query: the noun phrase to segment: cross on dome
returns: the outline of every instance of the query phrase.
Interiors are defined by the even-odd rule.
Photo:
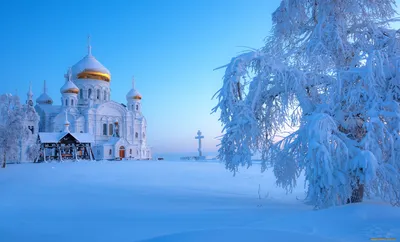
[[[91,37],[92,36],[88,35],[88,41],[87,39],[88,45],[88,55],[91,56],[92,55],[91,51],[92,53],[91,48],[92,50],[91,44],[90,40],[91,42]]]
[[[71,81],[72,79],[72,69],[73,68],[69,67],[67,75],[68,75],[68,81]]]
[[[70,67],[65,75],[64,74],[65,80],[65,84],[61,87],[60,92],[63,94],[77,94],[79,93],[79,89],[72,81],[72,71],[71,67]]]
[[[47,93],[46,79],[45,81],[44,79],[43,89],[43,93]]]
[[[67,72],[68,73],[64,74],[64,77],[67,83],[67,81],[72,81],[72,69],[73,68],[69,67]]]

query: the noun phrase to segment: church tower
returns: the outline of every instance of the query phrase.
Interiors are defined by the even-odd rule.
[[[102,104],[110,101],[110,97],[111,91],[110,87],[111,77],[110,71],[97,60],[92,54],[92,48],[90,42],[90,35],[88,38],[88,51],[86,56],[77,63],[71,67],[72,78],[71,81],[75,84],[79,90],[78,103],[82,106],[91,107],[96,104]]]
[[[132,78],[132,88],[128,93],[126,96],[128,109],[134,113],[135,114],[141,114],[141,101],[142,97],[140,93],[135,89],[135,80],[133,76]]]
[[[27,99],[26,104],[32,107],[33,105],[33,98],[32,85],[30,81],[29,89],[27,93]]]
[[[19,158],[21,162],[24,162],[33,159],[34,154],[36,150],[35,147],[38,134],[39,130],[39,124],[40,118],[33,106],[33,97],[32,86],[30,82],[28,93],[27,91],[27,98],[26,103],[23,107],[25,115],[24,123],[25,127],[29,130],[28,135],[25,140],[21,143],[20,152],[20,156]]]
[[[71,68],[69,68],[68,72],[65,76],[66,80],[64,85],[61,87],[60,91],[62,96],[61,99],[62,106],[65,108],[76,107],[78,102],[78,96],[79,90],[77,86],[72,82],[72,75]]]
[[[47,90],[46,81],[44,81],[43,88],[43,92],[36,100],[37,104],[40,105],[52,105],[53,103],[53,101],[51,97],[47,94]]]

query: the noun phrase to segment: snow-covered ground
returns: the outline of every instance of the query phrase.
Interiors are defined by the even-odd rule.
[[[275,187],[271,172],[261,173],[259,165],[243,170],[235,177],[224,169],[224,165],[215,162],[149,161],[132,161],[128,162],[89,162],[10,165],[5,169],[0,169],[0,242],[66,241],[83,242],[94,241],[98,242],[141,241],[235,241],[368,241],[372,238],[400,238],[400,209],[378,201],[368,201],[364,203],[314,211],[312,207],[304,205],[299,199],[304,198],[304,191],[301,181],[298,189],[289,195]],[[259,186],[262,199],[258,195]]]

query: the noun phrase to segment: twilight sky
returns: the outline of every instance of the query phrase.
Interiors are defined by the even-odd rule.
[[[47,81],[49,92],[56,105],[60,104],[60,88],[64,82],[64,73],[87,53],[87,35],[91,34],[92,54],[111,71],[112,100],[126,104],[125,94],[131,89],[131,76],[135,76],[137,88],[143,96],[143,112],[148,122],[148,142],[154,153],[177,153],[196,152],[197,143],[194,137],[199,128],[205,136],[203,143],[205,154],[216,151],[218,142],[215,137],[219,136],[222,128],[218,120],[218,114],[209,115],[218,101],[210,99],[222,84],[223,70],[212,71],[216,68],[228,63],[230,59],[248,47],[255,48],[261,47],[265,36],[271,28],[271,14],[279,4],[280,0],[198,0],[94,1],[90,0],[80,1],[17,1],[9,1],[0,8],[0,68],[3,80],[0,89],[0,93],[10,92],[19,94],[25,102],[29,81],[33,83],[34,100],[42,93],[43,80]]]

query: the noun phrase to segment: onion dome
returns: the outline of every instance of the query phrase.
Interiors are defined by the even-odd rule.
[[[135,81],[133,77],[132,79],[132,89],[130,90],[126,96],[126,98],[128,101],[132,99],[136,100],[140,100],[142,99],[142,95],[135,89]]]
[[[91,46],[89,42],[88,47],[88,54],[82,59],[72,67],[72,74],[74,78],[79,79],[90,79],[99,80],[103,81],[110,82],[111,78],[111,75],[108,69],[101,64],[92,54],[91,51]],[[88,39],[89,39],[90,42],[90,36]]]
[[[66,79],[66,81],[64,85],[62,86],[60,90],[61,94],[69,93],[78,94],[79,92],[79,88],[71,81],[72,77],[72,73],[71,68],[69,68],[68,73],[69,74],[65,75]]]
[[[39,104],[50,104],[50,106],[53,102],[52,98],[47,94],[47,92],[46,81],[44,81],[43,93],[36,99],[36,102]]]

